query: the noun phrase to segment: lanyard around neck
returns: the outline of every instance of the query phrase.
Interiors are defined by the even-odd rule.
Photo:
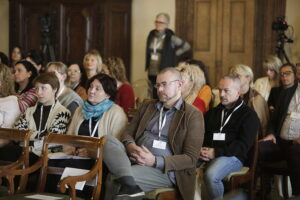
[[[160,39],[159,43],[157,37],[154,38],[153,51],[154,55],[155,54],[157,53],[157,49],[161,44],[166,35],[165,34],[161,37],[161,41]]]
[[[163,118],[163,111],[164,107],[162,106],[161,110],[160,108],[159,123],[159,128],[158,126],[159,130],[159,138],[160,138],[162,130],[165,125],[166,121],[166,113]]]
[[[92,118],[90,118],[89,121],[89,133],[91,137],[94,137],[96,131],[100,121],[100,119],[98,120],[92,132]]]
[[[40,116],[39,127],[38,134],[38,138],[40,138],[40,134],[46,130],[47,128],[48,123],[49,121],[50,115],[52,111],[55,104],[56,103],[52,104],[51,108],[49,112],[48,117],[43,130],[41,130],[41,128],[43,117],[44,112],[43,114],[43,107],[45,106],[41,105],[40,112]]]
[[[243,100],[232,112],[227,118],[224,123],[223,125],[224,115],[224,109],[222,110],[221,121],[220,133],[222,133],[222,130],[229,121],[233,113],[241,107],[243,103]]]

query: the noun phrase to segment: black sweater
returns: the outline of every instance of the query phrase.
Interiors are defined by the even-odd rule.
[[[205,129],[204,144],[203,146],[207,147],[211,147],[215,149],[215,157],[226,156],[236,156],[243,164],[247,158],[248,153],[250,149],[253,145],[255,141],[256,135],[259,129],[260,123],[256,113],[249,107],[243,103],[243,105],[233,113],[230,119],[223,129],[221,133],[225,133],[225,141],[213,141],[213,133],[220,133],[222,110],[226,108],[221,104],[214,108],[208,111],[205,116]],[[230,109],[224,111],[227,111],[223,121],[225,121],[230,114],[241,102],[240,98],[236,103],[234,107]]]
[[[172,35],[174,35],[174,33],[172,30],[168,29],[165,30],[166,36],[164,40],[163,48],[161,54],[161,58],[159,70],[161,70],[167,67],[174,67],[175,65],[176,56],[175,51],[175,47],[172,47],[171,40]],[[150,63],[151,51],[149,47],[151,42],[155,36],[156,30],[152,30],[149,34],[147,39],[146,56],[146,71],[149,67]]]

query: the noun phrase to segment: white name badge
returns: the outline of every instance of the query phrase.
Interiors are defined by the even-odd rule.
[[[225,139],[225,133],[214,133],[213,136],[213,140],[220,141],[224,141]]]
[[[300,113],[298,112],[291,112],[291,118],[296,119],[300,119]]]
[[[165,141],[155,140],[153,142],[153,148],[161,149],[165,150],[163,149],[166,149],[166,142]]]
[[[158,54],[152,53],[151,56],[151,60],[153,60],[157,61],[158,59]]]
[[[43,145],[43,140],[37,140],[35,141],[34,142],[34,148],[38,149],[42,149]]]

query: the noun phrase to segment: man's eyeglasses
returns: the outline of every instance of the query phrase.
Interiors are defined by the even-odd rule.
[[[292,74],[294,72],[290,71],[286,71],[284,72],[280,72],[280,76],[288,76]]]
[[[154,84],[154,87],[158,89],[159,88],[161,87],[166,88],[167,87],[173,82],[180,81],[178,80],[172,80],[174,81],[167,82],[163,82]]]
[[[158,21],[153,22],[156,24],[168,24],[166,22]]]

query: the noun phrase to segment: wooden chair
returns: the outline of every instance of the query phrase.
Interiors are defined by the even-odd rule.
[[[147,192],[144,198],[144,199],[153,200],[180,200],[182,199],[180,195],[176,189],[174,188],[159,188],[161,189],[152,190],[154,191]]]
[[[29,166],[29,142],[32,131],[28,130],[22,130],[6,128],[0,128],[0,139],[12,141],[10,142],[22,142],[23,144],[22,152],[20,157],[15,162],[11,162],[2,160],[0,162],[0,171],[2,171],[8,169],[12,169],[25,168]],[[12,177],[8,177],[8,189],[7,193],[10,194],[14,194],[15,190]],[[21,187],[27,182],[28,176],[26,175],[22,175],[20,181],[20,185],[23,185],[19,187],[17,192],[19,193],[23,191],[24,191],[25,187]]]
[[[142,103],[138,104],[140,105],[135,107],[137,108],[129,108],[127,115],[129,123],[131,121],[138,111],[138,108],[144,103],[151,101],[153,101],[153,99],[145,98],[147,99],[144,99]]]
[[[59,175],[63,172],[63,168],[49,167],[48,164],[48,146],[51,144],[66,145],[74,147],[86,148],[90,155],[94,155],[91,157],[95,158],[95,163],[91,170],[87,173],[83,175],[79,176],[70,176],[65,178],[61,180],[59,184],[59,188],[62,193],[66,192],[66,184],[69,189],[69,195],[72,200],[76,200],[76,196],[75,183],[82,181],[90,180],[96,176],[96,185],[93,190],[92,199],[99,199],[101,190],[102,180],[102,162],[103,158],[102,156],[105,139],[104,137],[100,139],[91,137],[70,135],[65,135],[49,133],[45,136],[43,149],[42,154],[37,162],[31,166],[24,169],[10,170],[5,170],[0,173],[6,174],[6,176],[12,179],[17,175],[22,175],[29,174],[40,169],[39,181],[37,185],[37,193],[41,195],[44,191],[46,182],[47,174],[54,174]],[[11,196],[5,199],[22,199],[29,194],[21,194],[19,195]],[[66,198],[65,195],[52,194],[56,197]]]
[[[225,177],[223,181],[228,182],[230,185],[231,190],[233,191],[237,189],[239,185],[246,183],[249,183],[248,192],[248,198],[249,200],[253,200],[255,195],[254,193],[255,189],[254,186],[256,178],[255,176],[256,174],[256,169],[258,157],[258,136],[256,136],[256,139],[254,144],[252,148],[249,153],[252,154],[250,166],[246,167],[248,166],[242,167],[242,169],[240,171],[232,173]]]

